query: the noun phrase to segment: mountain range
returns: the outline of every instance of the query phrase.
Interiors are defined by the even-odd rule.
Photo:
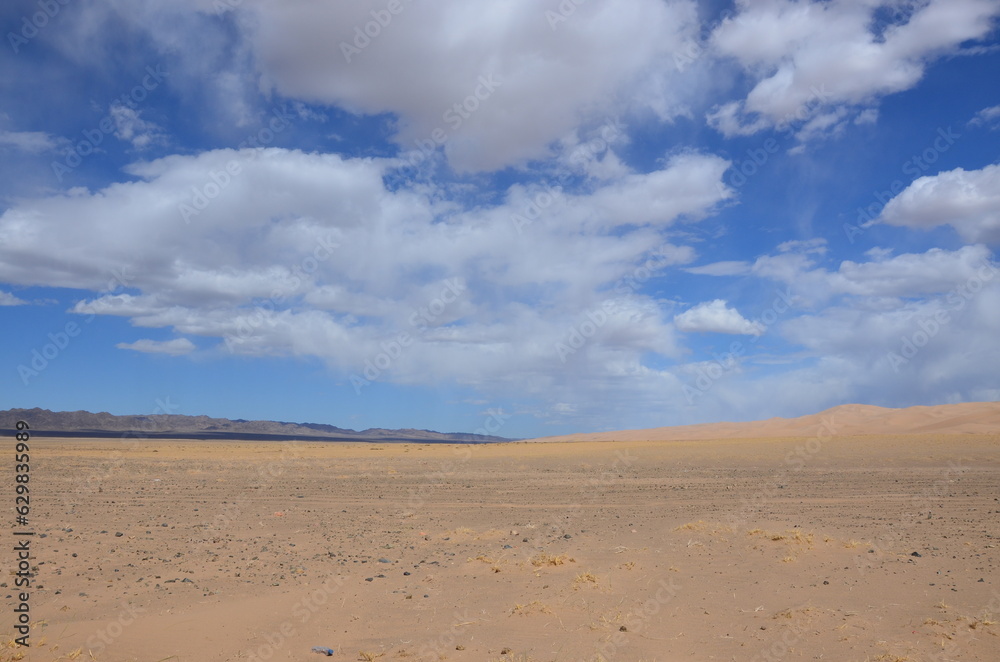
[[[217,418],[201,415],[195,416],[172,414],[144,415],[113,415],[107,412],[93,413],[88,411],[54,412],[44,408],[0,410],[0,429],[13,430],[18,420],[28,422],[32,436],[43,437],[82,437],[101,438],[121,436],[132,438],[223,440],[269,440],[407,442],[430,443],[489,443],[510,440],[502,437],[465,433],[446,433],[414,429],[387,429],[373,428],[360,431],[322,424]]]

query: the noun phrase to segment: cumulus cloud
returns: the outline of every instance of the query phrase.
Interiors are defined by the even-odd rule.
[[[798,134],[801,141],[838,131],[850,117],[862,123],[873,119],[870,108],[880,97],[910,89],[922,78],[928,62],[946,53],[953,52],[965,42],[987,36],[1000,9],[993,0],[929,0],[919,3],[897,3],[885,8],[885,2],[842,0],[828,2],[781,0],[762,2],[739,0],[737,15],[725,19],[711,34],[710,42],[715,52],[734,59],[755,84],[744,100],[723,103],[707,116],[711,124],[726,136],[747,135],[772,127],[781,129],[804,123]]]
[[[965,241],[1000,243],[1000,165],[993,164],[978,170],[967,171],[961,168],[931,176],[920,177],[886,204],[878,220],[891,225],[922,229],[927,229],[946,224],[952,226]]]
[[[546,16],[546,8],[531,0],[515,0],[486,10],[450,0],[429,4],[402,3],[402,11],[376,19],[370,6],[353,3],[300,4],[247,2],[240,8],[254,17],[245,24],[257,26],[249,36],[266,84],[284,96],[312,102],[336,105],[361,114],[393,113],[399,117],[395,139],[405,149],[442,143],[451,164],[459,170],[491,170],[549,155],[550,144],[589,122],[616,115],[642,97],[653,111],[668,112],[669,82],[677,73],[673,54],[697,33],[697,5],[689,0],[639,0],[622,5],[578,4],[567,18],[552,25]]]
[[[755,419],[763,409],[781,415],[794,415],[800,411],[813,411],[845,402],[897,402],[935,404],[945,397],[950,401],[989,399],[1000,354],[995,338],[1000,319],[1000,269],[985,246],[977,245],[950,251],[939,249],[895,256],[883,249],[868,251],[868,261],[844,261],[835,269],[822,268],[815,256],[802,256],[792,250],[767,259],[781,259],[782,268],[773,268],[768,277],[783,277],[791,293],[790,308],[781,314],[780,323],[768,327],[768,340],[779,338],[790,348],[779,356],[745,352],[733,359],[722,353],[711,366],[679,366],[674,372],[686,378],[691,407],[700,417],[726,420]],[[702,393],[696,375],[715,375]]]
[[[721,299],[717,299],[712,301],[701,303],[686,311],[674,317],[674,322],[678,329],[685,332],[706,332],[730,334],[760,336],[763,332],[762,326],[745,318],[734,308],[729,307],[726,301]]]
[[[992,268],[991,252],[985,245],[968,245],[954,251],[934,247],[923,253],[910,253],[893,256],[888,249],[874,249],[868,252],[869,261],[859,262],[844,259],[835,270],[823,269],[814,257],[798,252],[790,252],[759,257],[750,270],[753,275],[787,284],[808,305],[820,305],[842,296],[905,298],[933,296],[947,292],[975,277],[983,270]]]
[[[147,339],[141,339],[131,343],[119,343],[115,346],[120,349],[125,349],[144,353],[165,354],[172,356],[178,356],[188,354],[192,352],[196,349],[195,345],[189,340],[185,338],[178,338],[167,341],[158,341]]]
[[[272,148],[264,150],[221,150],[136,163],[127,169],[137,181],[110,185],[103,190],[24,201],[0,215],[0,280],[13,283],[86,288],[101,294],[76,303],[75,313],[122,316],[138,327],[170,329],[185,336],[214,339],[214,352],[317,358],[343,374],[359,373],[405,332],[412,341],[380,378],[408,384],[451,378],[470,383],[515,383],[520,376],[548,372],[556,381],[586,375],[629,374],[644,353],[678,356],[672,326],[657,301],[636,291],[627,278],[646,277],[696,258],[693,248],[670,242],[666,232],[673,224],[701,219],[731,193],[720,182],[728,163],[718,157],[688,153],[667,159],[660,168],[562,192],[533,213],[526,213],[543,189],[513,185],[492,205],[460,206],[426,183],[388,188],[385,181],[398,163],[393,159],[350,158]],[[606,315],[592,341],[562,362],[557,349],[594,309]],[[106,292],[112,268],[126,275],[128,292]],[[530,222],[520,225],[513,220],[525,213]],[[611,292],[610,309],[601,308]]]

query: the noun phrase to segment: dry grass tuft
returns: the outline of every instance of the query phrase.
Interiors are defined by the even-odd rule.
[[[674,531],[693,530],[702,530],[707,528],[707,524],[702,520],[697,520],[699,521],[686,523],[682,525],[678,526],[673,529]]]
[[[803,545],[811,548],[814,541],[814,534],[810,533],[804,533],[797,529],[788,530],[784,533],[776,532],[771,532],[760,529],[754,529],[747,532],[747,536],[760,536],[774,542],[785,542],[790,545]]]
[[[555,556],[545,553],[541,553],[531,559],[531,564],[536,567],[553,566],[558,566],[563,565],[568,562],[575,563],[575,559],[571,558],[566,555],[561,555]]]
[[[524,605],[516,603],[511,610],[511,615],[524,615],[535,612],[544,613],[552,613],[552,610],[548,606],[537,600],[536,600]]]
[[[14,638],[9,638],[2,648],[0,648],[0,660],[15,662],[25,659],[25,655],[23,647],[19,646]],[[4,657],[2,650],[5,649],[9,649],[15,652],[9,653],[10,657]]]

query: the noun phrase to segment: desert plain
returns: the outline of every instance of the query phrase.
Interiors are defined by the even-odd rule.
[[[996,403],[893,411],[849,406],[802,419],[587,435],[539,441],[480,445],[36,439],[31,440],[32,529],[31,648],[0,648],[0,660],[96,660],[102,662],[222,662],[237,660],[658,661],[686,660],[993,661],[1000,659],[1000,430]],[[0,586],[7,603],[0,630],[11,642],[17,593],[11,569]],[[330,657],[311,651],[316,646],[336,650]],[[16,566],[16,554],[8,549],[7,569]]]

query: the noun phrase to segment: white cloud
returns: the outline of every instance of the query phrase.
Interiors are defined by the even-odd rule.
[[[28,304],[11,293],[0,290],[0,306],[12,306],[25,305]]]
[[[712,301],[699,304],[688,310],[674,317],[674,322],[678,329],[685,332],[705,332],[760,336],[764,331],[761,326],[743,317],[736,309],[728,307],[727,302],[721,299],[717,299]]]
[[[955,251],[933,248],[922,254],[907,254],[861,263],[850,261],[842,262],[838,271],[829,275],[831,292],[864,296],[901,297],[914,297],[940,294],[976,278],[976,274],[989,264],[990,252],[984,245],[962,247]]]
[[[864,262],[842,261],[836,270],[832,271],[819,267],[814,259],[801,253],[792,252],[759,257],[751,269],[753,275],[777,281],[787,285],[810,306],[826,303],[839,296],[910,298],[940,295],[976,277],[985,268],[991,268],[991,251],[984,245],[971,245],[952,251],[936,248],[924,252],[892,256],[890,250],[874,249],[867,253],[871,260]]]
[[[141,339],[131,343],[119,343],[115,346],[120,349],[124,349],[147,353],[166,354],[172,356],[178,356],[188,354],[194,351],[196,347],[191,341],[186,338],[179,338],[167,341],[158,341],[147,339]]]
[[[749,262],[741,261],[723,261],[695,267],[690,267],[685,269],[686,272],[698,275],[723,276],[730,276],[745,275],[750,273],[751,265]]]
[[[921,229],[927,229],[946,224],[953,226],[963,239],[970,242],[1000,242],[1000,165],[991,165],[978,170],[967,171],[961,168],[931,176],[920,177],[894,198],[887,203],[878,219],[882,222],[892,225]]]
[[[972,120],[968,123],[973,126],[986,126],[993,130],[1000,128],[1000,105],[989,107],[979,110]]]
[[[872,0],[833,0],[828,2],[781,0],[760,1],[738,0],[738,14],[723,21],[712,33],[710,41],[718,55],[733,57],[756,84],[744,100],[725,103],[709,114],[709,122],[724,135],[748,135],[769,127],[783,128],[806,121],[807,125],[798,133],[801,141],[839,130],[852,113],[860,123],[872,119],[869,109],[880,97],[912,88],[922,77],[927,63],[944,54],[956,51],[963,42],[982,38],[989,33],[1000,8],[994,0],[927,0],[916,5],[899,5],[897,14],[888,25],[876,25],[876,10],[886,10],[885,3]]]
[[[0,146],[6,145],[27,153],[36,154],[55,150],[65,144],[64,140],[44,132],[6,131],[0,131]]]
[[[670,358],[680,354],[664,304],[637,292],[626,280],[640,273],[644,279],[696,258],[692,247],[672,243],[663,229],[703,217],[731,193],[720,184],[728,162],[710,155],[682,154],[667,160],[658,171],[627,174],[559,195],[519,230],[512,219],[537,198],[540,189],[514,185],[492,207],[442,202],[446,192],[424,184],[387,189],[386,178],[396,163],[390,159],[353,159],[272,148],[261,151],[222,150],[136,163],[127,169],[138,181],[111,185],[101,190],[20,202],[0,216],[0,281],[106,292],[75,304],[74,313],[122,316],[138,327],[170,329],[185,336],[215,339],[213,351],[316,358],[343,374],[358,373],[404,332],[414,341],[379,379],[412,384],[451,378],[465,383],[513,387],[530,376],[539,391],[581,378],[632,374],[649,352]],[[597,334],[563,363],[556,348],[610,296],[614,298]],[[111,266],[121,273],[127,293],[107,293]],[[460,283],[457,297],[446,292],[449,283]]]
[[[141,150],[165,139],[162,130],[156,124],[142,119],[141,112],[117,102],[110,107],[109,113],[115,124],[115,136],[121,140],[129,142],[137,149]]]
[[[995,367],[1000,361],[995,329],[1000,328],[1000,267],[990,261],[990,252],[985,246],[968,246],[956,251],[933,249],[923,254],[906,254],[894,257],[884,250],[869,251],[870,262],[844,262],[835,272],[819,268],[808,260],[796,261],[794,252],[781,254],[792,295],[790,309],[773,308],[781,320],[767,329],[767,343],[788,343],[777,356],[747,351],[746,343],[733,345],[738,355],[719,354],[714,362],[680,366],[675,370],[693,397],[688,409],[699,420],[747,420],[760,418],[762,410],[774,415],[794,415],[848,402],[928,404],[988,399],[995,388]]]
[[[858,125],[873,124],[877,123],[879,116],[879,111],[875,108],[869,108],[860,112],[854,119],[854,123]]]
[[[486,9],[451,0],[427,4],[402,3],[402,12],[374,24],[371,6],[353,3],[298,4],[247,2],[239,8],[253,16],[244,24],[258,26],[249,35],[266,84],[284,96],[311,102],[337,105],[359,114],[394,113],[399,117],[396,139],[404,150],[414,149],[416,140],[428,142],[439,129],[451,164],[461,171],[493,170],[548,155],[550,144],[591,121],[617,114],[643,97],[654,111],[670,112],[669,81],[677,74],[672,55],[697,32],[697,6],[688,0],[638,0],[623,5],[581,4],[553,29],[546,16],[547,7],[530,0],[516,0]],[[364,36],[366,25],[374,38]]]

